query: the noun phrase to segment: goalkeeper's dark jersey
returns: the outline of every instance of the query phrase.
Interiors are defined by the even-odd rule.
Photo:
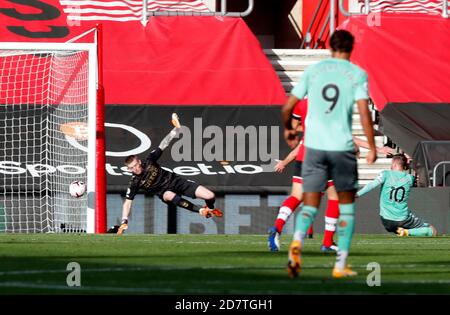
[[[162,153],[162,149],[158,148],[150,152],[147,158],[142,164],[143,171],[140,175],[133,174],[128,186],[126,194],[126,199],[133,200],[138,191],[142,189],[149,193],[158,194],[165,191],[175,175],[172,173],[161,168],[157,161]]]

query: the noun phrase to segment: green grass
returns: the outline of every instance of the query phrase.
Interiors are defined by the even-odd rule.
[[[0,294],[7,294],[220,294],[406,294],[450,294],[450,237],[424,238],[400,238],[389,235],[356,235],[353,242],[349,262],[360,275],[351,279],[331,279],[331,271],[334,261],[334,255],[320,253],[321,236],[317,235],[305,245],[303,259],[304,267],[299,278],[289,280],[285,268],[287,261],[287,247],[291,236],[284,236],[282,252],[274,253],[268,251],[265,235],[125,235],[121,237],[114,235],[68,235],[48,234],[42,235],[0,234]],[[69,262],[78,262],[81,267],[81,287],[68,287],[65,280],[69,273],[65,268]],[[369,287],[365,282],[370,271],[365,268],[369,262],[378,262],[381,267],[381,287]]]

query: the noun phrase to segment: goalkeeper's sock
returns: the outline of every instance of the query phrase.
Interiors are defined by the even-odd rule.
[[[325,219],[325,229],[323,243],[324,246],[329,247],[333,245],[333,238],[335,233],[338,220],[339,216],[339,205],[338,200],[328,200],[327,209],[326,208]]]
[[[171,202],[175,205],[193,212],[200,212],[198,211],[202,208],[200,206],[196,205],[189,201],[185,199],[178,195],[175,195]]]
[[[296,221],[294,236],[294,240],[300,240],[300,241],[303,246],[305,236],[307,235],[307,232],[309,228],[312,224],[317,213],[317,208],[311,206],[305,205],[304,204],[303,208],[297,216]]]
[[[213,199],[209,199],[205,200],[206,204],[207,207],[212,210],[215,209],[215,198],[211,198]]]
[[[422,228],[418,228],[408,229],[408,235],[411,236],[433,236],[433,229],[430,227],[420,227]]]
[[[293,196],[290,196],[283,202],[279,210],[277,218],[274,225],[278,233],[282,234],[281,233],[286,222],[290,216],[300,204],[300,200]]]
[[[337,227],[338,235],[338,247],[339,249],[337,254],[335,267],[341,270],[345,268],[346,264],[346,261],[349,251],[354,230],[355,221],[354,223],[355,202],[350,204],[340,204],[340,214],[338,222],[338,229]]]

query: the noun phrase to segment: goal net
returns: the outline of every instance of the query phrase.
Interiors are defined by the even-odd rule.
[[[0,43],[0,232],[36,233],[67,232],[94,232],[95,218],[95,182],[97,177],[95,173],[96,135],[96,44],[10,43]],[[86,193],[80,198],[72,197],[69,193],[69,184],[76,180],[86,183]]]

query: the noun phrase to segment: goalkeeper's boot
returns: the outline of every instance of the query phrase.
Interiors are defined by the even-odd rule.
[[[172,114],[171,123],[175,126],[173,127],[180,128],[181,128],[181,123],[180,123],[178,115],[175,113]]]
[[[294,240],[290,245],[290,247],[288,253],[288,257],[289,259],[287,267],[288,275],[291,278],[296,278],[300,272],[301,270],[301,242],[298,240]]]
[[[214,216],[219,217],[223,217],[224,214],[223,213],[220,209],[216,208],[210,211],[210,213]]]
[[[128,220],[124,219],[123,219],[121,223],[121,224],[118,229],[117,234],[121,234],[120,235],[124,233],[124,231],[128,229]]]
[[[203,207],[205,208],[200,208],[199,213],[199,214],[205,218],[210,218],[212,215],[211,210],[207,207]]]
[[[334,267],[332,273],[332,277],[335,278],[339,278],[352,277],[357,275],[357,272],[356,272],[352,270],[351,269],[349,265],[348,265],[343,269],[341,269]]]
[[[268,246],[270,251],[275,252],[280,250],[280,246],[279,235],[280,235],[275,227],[271,227],[268,232],[269,233],[268,240]]]
[[[320,249],[321,253],[322,252],[328,253],[326,252],[336,253],[338,250],[338,248],[336,244],[334,242],[332,245],[328,247],[329,246],[322,245]]]
[[[408,229],[406,229],[399,227],[396,232],[398,236],[403,237],[405,237],[409,235],[409,233]]]

